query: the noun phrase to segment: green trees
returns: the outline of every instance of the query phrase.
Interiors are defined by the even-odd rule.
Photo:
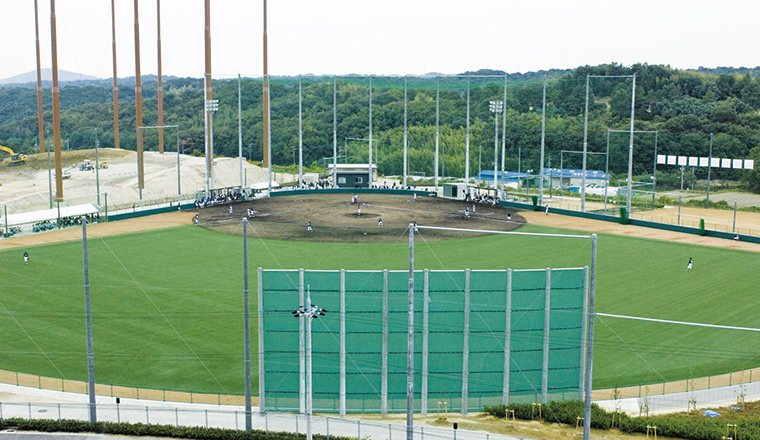
[[[760,81],[748,73],[723,69],[715,74],[705,71],[683,71],[660,65],[637,64],[630,67],[614,64],[579,67],[573,70],[509,75],[506,109],[506,162],[508,170],[516,170],[518,153],[522,169],[538,169],[543,79],[548,76],[547,101],[546,152],[555,167],[560,165],[560,150],[582,150],[586,75],[636,75],[635,130],[658,131],[658,154],[707,157],[710,133],[714,134],[713,156],[744,159],[760,145]],[[436,87],[440,87],[440,150],[439,173],[462,177],[465,173],[466,77],[408,78],[409,170],[434,175]],[[72,148],[92,148],[96,127],[103,147],[113,146],[111,87],[94,85],[68,86],[61,88],[62,136],[69,139]],[[383,174],[402,174],[403,161],[403,95],[405,78],[373,77],[373,138],[377,140],[378,167]],[[333,140],[333,78],[305,77],[302,82],[304,163],[310,163],[331,157]],[[631,79],[591,79],[588,149],[593,152],[605,152],[608,130],[629,130],[631,103]],[[201,79],[175,78],[164,81],[164,123],[180,125],[180,141],[188,152],[204,152],[204,108]],[[348,147],[349,161],[367,160],[366,143],[347,141],[369,137],[368,78],[358,77],[338,78],[337,115],[337,140],[342,152]],[[493,116],[488,107],[489,100],[503,100],[503,78],[491,78],[473,78],[470,82],[470,176],[478,173],[478,149],[483,148],[483,169],[493,169]],[[271,106],[273,163],[293,164],[298,144],[298,78],[277,78],[272,81]],[[0,143],[26,153],[33,152],[36,134],[36,91],[32,88],[1,88],[0,93]],[[234,157],[238,152],[237,119],[237,80],[218,80],[214,82],[214,98],[219,100],[219,111],[214,114],[215,154]],[[257,80],[242,80],[242,111],[244,155],[256,161],[263,157],[262,84]],[[122,148],[135,149],[134,88],[120,83],[120,132]],[[635,135],[634,173],[651,174],[654,146],[650,135]],[[610,166],[613,173],[626,173],[628,137],[617,133],[610,138]],[[157,123],[156,81],[146,81],[143,88],[145,125]],[[754,171],[713,170],[717,178],[742,179],[747,186],[760,191]],[[44,103],[46,124],[51,125],[49,89],[45,91]],[[580,157],[565,155],[565,167],[580,167]],[[603,155],[589,159],[589,167],[604,169]],[[155,133],[147,132],[146,148],[156,149]]]

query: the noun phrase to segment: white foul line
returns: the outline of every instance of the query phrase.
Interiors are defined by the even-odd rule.
[[[470,232],[481,233],[498,234],[513,235],[534,236],[555,237],[572,238],[582,238],[587,239],[592,238],[592,236],[582,235],[551,234],[543,233],[530,233],[524,232],[502,231],[498,231],[488,230],[455,228],[426,226],[418,225],[416,229],[423,229],[447,231],[462,232]]]
[[[595,316],[601,316],[625,319],[672,324],[676,324],[700,327],[715,328],[733,330],[760,332],[760,329],[754,328],[731,326],[710,324],[687,322],[639,317],[602,313],[595,313]]]

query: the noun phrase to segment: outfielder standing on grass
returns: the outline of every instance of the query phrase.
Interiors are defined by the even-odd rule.
[[[690,257],[688,262],[686,270],[689,271],[693,270],[692,269],[692,257]]]
[[[28,264],[29,258],[28,252],[25,251],[23,255],[25,264]]]
[[[310,220],[307,225],[307,232],[312,232],[313,228],[312,230],[312,224]]]

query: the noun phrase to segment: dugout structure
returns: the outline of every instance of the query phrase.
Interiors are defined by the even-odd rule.
[[[436,411],[441,401],[452,411],[482,410],[483,406],[515,402],[542,402],[583,398],[584,384],[589,269],[575,268],[524,270],[415,270],[414,283],[414,407],[421,413]],[[313,390],[313,410],[320,412],[369,412],[374,413],[405,412],[407,400],[407,344],[409,271],[368,271],[264,270],[259,268],[259,393],[261,409],[267,411],[303,411],[305,398],[303,323],[291,313],[304,303],[308,288],[313,303],[328,310],[326,315],[312,322]]]

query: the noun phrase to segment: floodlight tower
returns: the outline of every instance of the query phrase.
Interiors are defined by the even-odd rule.
[[[218,110],[219,102],[218,100],[208,99],[205,103],[205,109],[207,113],[207,120],[209,124],[209,144],[208,151],[210,152],[209,157],[213,159],[213,113]],[[206,161],[206,198],[209,198],[209,190],[214,188],[214,182],[213,161]]]
[[[313,393],[312,386],[312,349],[311,326],[311,318],[315,319],[321,316],[325,316],[327,310],[311,303],[310,290],[310,286],[307,284],[307,291],[306,306],[301,306],[296,310],[292,312],[294,317],[301,318],[306,318],[306,339],[305,343],[306,351],[306,359],[305,363],[306,375],[306,401],[307,429],[306,440],[312,440],[312,422],[311,418],[312,412],[312,397]],[[303,334],[300,336],[303,338]]]
[[[498,163],[498,116],[503,110],[503,101],[490,101],[489,104],[490,111],[494,113],[495,129],[494,157],[494,190],[498,191],[497,165]]]

